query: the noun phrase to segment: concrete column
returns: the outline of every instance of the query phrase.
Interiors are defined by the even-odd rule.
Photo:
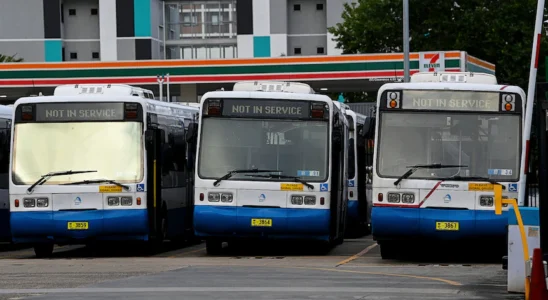
[[[196,103],[199,101],[197,91],[197,84],[181,84],[180,87],[180,96],[179,101],[182,102],[187,102]]]
[[[110,0],[99,0],[99,12],[100,46],[100,57],[101,61],[117,61],[117,48],[116,15],[116,1]]]

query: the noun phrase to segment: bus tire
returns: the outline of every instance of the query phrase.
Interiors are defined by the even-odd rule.
[[[398,246],[393,243],[385,242],[381,242],[383,243],[379,243],[380,249],[381,258],[384,259],[393,259],[397,257],[397,252]]]
[[[46,243],[42,244],[38,244],[34,245],[34,251],[37,258],[47,258],[51,257],[53,253],[54,245],[53,243]]]
[[[207,239],[206,242],[206,251],[208,255],[217,255],[221,253],[222,251],[222,241],[213,239]]]

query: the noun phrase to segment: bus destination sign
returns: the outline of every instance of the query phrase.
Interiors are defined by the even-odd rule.
[[[465,111],[474,111],[499,112],[499,93],[493,92],[448,91],[436,90],[425,91],[423,90],[404,90],[402,93],[402,109],[438,110]]]
[[[251,100],[229,99],[223,99],[223,116],[244,117],[267,117],[290,118],[308,118],[310,114],[309,103],[304,101],[270,100],[255,99]]]
[[[86,102],[84,103],[42,103],[36,104],[36,121],[46,122],[69,121],[88,121],[92,120],[101,121],[107,121],[124,120],[124,103],[100,103]]]

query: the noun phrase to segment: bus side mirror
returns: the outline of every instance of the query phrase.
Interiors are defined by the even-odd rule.
[[[186,137],[186,141],[189,143],[193,142],[197,136],[198,128],[198,124],[196,123],[190,123],[188,126]]]
[[[148,150],[152,149],[152,147],[154,142],[154,138],[155,134],[154,135],[154,130],[153,130],[150,129],[145,131],[145,148],[148,152]]]

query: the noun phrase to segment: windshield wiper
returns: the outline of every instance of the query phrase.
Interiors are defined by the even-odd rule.
[[[301,177],[292,176],[277,174],[270,174],[266,175],[245,175],[248,176],[252,177],[271,178],[277,178],[284,179],[282,178],[294,179],[295,182],[297,182],[301,183],[305,185],[309,188],[313,190],[314,188],[315,187],[311,184],[300,178]]]
[[[419,169],[423,169],[425,168],[432,169],[451,168],[464,167],[468,167],[465,165],[444,165],[437,163],[437,164],[417,165],[411,166],[407,166],[407,168],[411,168],[394,182],[394,185],[397,186],[402,180],[407,178]]]
[[[113,184],[121,187],[127,190],[131,189],[129,187],[129,186],[122,184],[113,180],[105,179],[97,179],[93,180],[86,180],[68,183],[62,184],[63,185],[71,185],[86,184],[101,183],[105,182]]]
[[[68,170],[70,171],[53,172],[47,173],[49,174],[42,175],[40,179],[39,179],[28,188],[27,191],[28,194],[32,193],[35,186],[40,185],[41,185],[54,176],[59,176],[76,174],[87,173],[97,172],[97,170],[90,170],[76,171]]]
[[[506,189],[505,186],[498,182],[492,179],[487,177],[475,176],[453,176],[455,177],[450,177],[442,179],[445,181],[456,180],[461,180],[480,181],[486,181],[494,185],[501,185],[503,190]]]
[[[253,173],[272,172],[282,172],[278,170],[273,170],[253,169],[236,169],[238,170],[233,170],[229,172],[223,176],[217,179],[213,184],[215,186],[216,186],[223,180],[229,179],[231,177],[235,174],[240,173]]]

